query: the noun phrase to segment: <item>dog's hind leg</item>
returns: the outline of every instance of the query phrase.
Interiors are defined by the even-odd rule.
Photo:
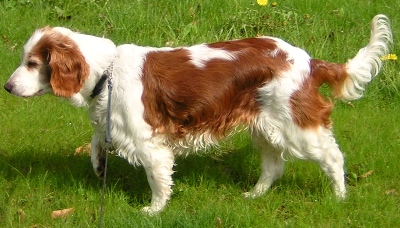
[[[311,159],[317,162],[321,168],[327,175],[331,179],[332,183],[333,189],[338,199],[344,199],[346,195],[345,181],[344,164],[344,159],[343,155],[338,146],[330,130],[322,128],[321,133],[318,134],[319,142],[317,145],[320,147],[314,147],[315,149],[311,155]]]
[[[258,150],[261,156],[261,175],[258,181],[252,190],[249,192],[244,193],[244,196],[248,198],[254,198],[258,197],[262,195],[269,190],[274,181],[282,177],[284,170],[284,166],[285,162],[282,157],[281,151],[270,144],[270,142],[265,139],[261,134],[257,133],[253,133],[252,136],[253,144]]]
[[[344,158],[336,142],[330,129],[323,127],[316,128],[318,129],[301,130],[293,135],[293,133],[291,139],[293,145],[289,150],[291,154],[301,159],[310,160],[317,162],[321,168],[327,175],[331,179],[332,183],[333,189],[338,199],[343,199],[346,195],[344,167]]]
[[[147,213],[151,215],[155,214],[163,209],[170,197],[172,193],[172,188],[173,183],[172,179],[174,160],[174,156],[172,150],[161,143],[155,143],[150,141],[146,141],[138,145],[138,154],[137,154],[139,161],[143,166],[145,170],[150,187],[152,192],[151,205],[142,209],[142,211]]]

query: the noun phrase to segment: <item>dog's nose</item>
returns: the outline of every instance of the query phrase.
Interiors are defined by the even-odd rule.
[[[7,83],[4,85],[4,89],[10,93],[11,93],[11,92],[13,88],[13,84],[11,83]]]

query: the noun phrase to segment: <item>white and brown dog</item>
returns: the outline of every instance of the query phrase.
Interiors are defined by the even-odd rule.
[[[130,44],[117,47],[108,39],[75,33],[65,28],[44,28],[36,31],[24,46],[22,62],[4,86],[7,91],[17,96],[28,97],[50,93],[68,99],[76,106],[88,105],[89,114],[95,131],[92,141],[92,164],[97,175],[102,176],[104,168],[105,129],[108,89],[103,83],[102,72],[113,64],[113,87],[111,113],[111,127],[112,145],[118,155],[125,158],[132,164],[144,166],[152,192],[151,205],[142,210],[152,214],[163,209],[172,192],[174,156],[206,148],[238,128],[247,128],[262,157],[261,175],[253,190],[245,193],[245,197],[258,197],[265,193],[284,172],[284,154],[317,162],[332,181],[334,192],[338,198],[344,198],[346,193],[344,175],[344,159],[332,134],[330,120],[333,104],[317,91],[324,82],[331,87],[335,97],[344,100],[353,100],[361,97],[364,87],[380,71],[381,65],[380,57],[387,53],[392,36],[388,19],[383,14],[373,17],[371,37],[368,45],[360,50],[355,57],[344,64],[339,64],[311,58],[306,52],[277,38],[269,37],[251,38],[176,48],[165,48],[143,47]]]

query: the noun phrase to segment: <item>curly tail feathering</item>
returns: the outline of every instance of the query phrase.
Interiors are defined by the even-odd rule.
[[[345,70],[347,74],[347,77],[337,93],[337,97],[343,100],[354,100],[361,97],[365,87],[380,71],[382,64],[381,57],[389,52],[389,44],[393,43],[389,19],[384,15],[381,14],[374,17],[371,23],[371,37],[367,46],[359,50],[356,56],[348,61],[345,66]]]

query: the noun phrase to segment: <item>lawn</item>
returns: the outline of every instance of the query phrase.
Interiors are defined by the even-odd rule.
[[[249,190],[256,182],[260,173],[258,153],[252,148],[247,131],[238,133],[217,148],[184,158],[177,158],[174,177],[175,184],[172,198],[164,211],[151,218],[139,212],[142,207],[149,204],[151,194],[143,169],[131,166],[124,160],[115,156],[110,156],[105,199],[104,227],[339,227],[400,227],[400,168],[399,164],[400,146],[400,68],[398,60],[387,60],[379,76],[369,85],[362,99],[348,103],[334,100],[336,107],[332,115],[335,136],[346,159],[348,198],[342,202],[336,202],[328,179],[315,163],[293,160],[287,162],[285,174],[266,195],[254,200],[243,199],[242,193]],[[5,0],[0,2],[0,84],[4,84],[20,62],[22,47],[34,30],[46,26],[64,26],[80,32],[110,38],[117,44],[134,43],[145,46],[179,46],[262,35],[276,36],[304,49],[315,58],[344,63],[369,41],[369,24],[374,15],[382,13],[391,18],[394,40],[391,53],[399,55],[400,4],[398,0],[375,0],[333,1],[305,0],[269,1],[267,6],[259,6],[255,0],[146,1],[142,0]],[[48,95],[26,99],[15,97],[1,89],[0,97],[0,227],[96,227],[99,222],[102,183],[93,172],[89,155],[85,150],[78,153],[76,149],[89,143],[93,132],[85,108],[74,108],[64,100]],[[52,211],[73,208],[73,212],[64,218],[51,218]]]

